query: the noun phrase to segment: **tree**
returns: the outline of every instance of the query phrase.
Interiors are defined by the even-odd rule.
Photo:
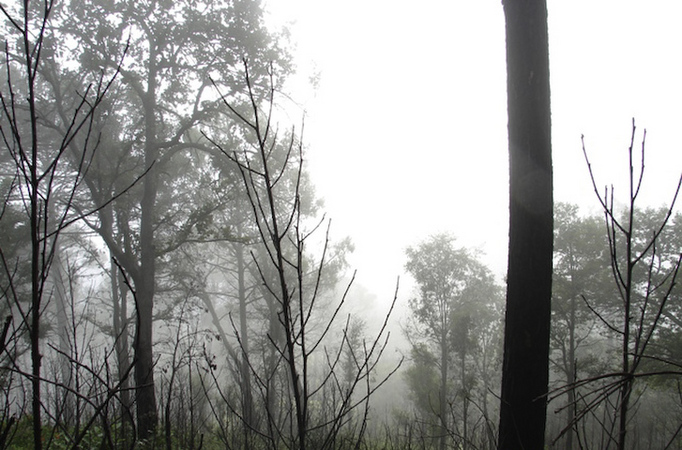
[[[585,364],[578,365],[577,360],[562,362],[569,381],[552,392],[554,398],[568,393],[567,408],[569,421],[555,441],[565,433],[576,436],[581,449],[595,444],[601,448],[623,448],[648,445],[658,448],[669,448],[677,440],[682,427],[670,423],[674,408],[680,408],[679,397],[680,358],[675,355],[676,339],[668,340],[671,336],[679,333],[679,288],[677,281],[680,263],[679,214],[672,214],[682,181],[682,176],[669,206],[641,209],[636,207],[644,182],[644,138],[642,142],[641,161],[637,167],[634,161],[636,129],[633,121],[628,153],[629,188],[624,203],[617,202],[613,186],[600,192],[583,142],[583,150],[596,195],[602,210],[602,243],[597,240],[595,231],[596,218],[573,219],[574,224],[583,224],[564,229],[565,239],[558,234],[557,283],[555,292],[562,301],[556,309],[564,308],[568,304],[573,308],[575,335],[567,333],[569,321],[559,317],[557,342],[570,336],[576,343],[565,342],[567,347],[577,349],[588,339],[586,331],[591,331],[590,345],[600,353],[597,364],[586,370]],[[582,306],[565,303],[579,291]],[[665,417],[655,411],[665,403],[669,405]],[[656,427],[656,433],[642,432]]]
[[[553,437],[555,443],[563,436],[565,448],[616,448],[619,440],[619,417],[622,401],[623,366],[624,307],[623,292],[614,281],[613,256],[621,268],[627,267],[628,241],[623,230],[607,233],[611,224],[598,215],[582,216],[575,205],[558,204],[556,209],[555,264],[553,289],[552,364],[558,376],[557,387],[552,392],[552,401],[563,395],[564,404],[554,408],[556,412],[566,412],[566,419]],[[628,204],[613,210],[622,226],[633,221],[630,255],[641,259],[633,267],[631,281],[632,288],[630,318],[631,324],[630,364],[638,360],[633,377],[626,432],[627,446],[660,448],[669,447],[681,430],[674,414],[680,407],[678,389],[680,361],[679,344],[679,285],[675,284],[675,269],[679,260],[680,238],[680,214],[671,215],[668,207],[637,209],[630,215]],[[666,414],[658,413],[664,407]],[[655,427],[656,433],[647,432]]]
[[[663,313],[665,319],[657,330],[650,348],[651,352],[666,361],[678,364],[682,363],[682,344],[679,331],[682,327],[682,290],[678,282],[671,292],[671,296]],[[662,230],[657,243],[658,265],[661,269],[673,266],[680,255],[680,249],[682,249],[682,214],[678,212],[669,218],[666,227]],[[643,210],[637,210],[635,214],[635,222],[639,224],[638,248],[641,249],[645,239],[650,237],[651,230],[656,229],[659,224],[663,222],[668,212],[667,206],[660,208],[647,208]],[[668,271],[658,269],[655,274],[658,284]],[[662,367],[661,362],[647,361],[647,366]],[[644,231],[647,235],[641,236]]]
[[[248,135],[247,144],[239,151],[222,146],[216,141],[212,141],[228,160],[237,165],[241,175],[260,252],[252,252],[252,258],[272,318],[267,325],[266,338],[275,357],[265,363],[265,372],[259,372],[246,353],[244,359],[252,373],[257,391],[265,408],[265,424],[256,432],[268,447],[335,449],[339,441],[348,440],[352,446],[360,446],[366,429],[370,396],[391,374],[372,384],[371,376],[386,346],[388,337],[386,328],[395,300],[375,338],[363,343],[361,352],[353,356],[354,369],[352,375],[344,370],[343,354],[347,351],[354,352],[349,319],[344,327],[342,344],[329,351],[326,344],[350,288],[350,284],[339,301],[328,311],[322,303],[321,292],[328,276],[329,230],[315,246],[315,232],[326,221],[307,218],[305,212],[311,206],[303,194],[306,179],[303,163],[303,144],[293,131],[282,136],[278,132],[274,99],[277,85],[273,65],[267,67],[268,76],[263,80],[252,74],[249,61],[244,60],[245,87],[239,94],[246,102],[235,101],[231,97],[221,96],[225,106]],[[335,390],[340,399],[329,416],[315,409],[330,389]],[[315,378],[313,368],[316,357],[324,363],[325,375]],[[272,407],[271,397],[274,393],[281,398],[280,407]],[[365,411],[358,421],[351,413],[359,408]],[[313,259],[309,254],[309,248],[319,249],[319,256]],[[271,385],[273,379],[282,386],[278,394]],[[228,396],[222,395],[223,399],[230,409],[234,410]],[[354,433],[342,434],[349,427]],[[248,104],[249,108],[238,108],[240,104]],[[358,398],[352,394],[362,392]]]
[[[416,365],[411,370],[412,375],[419,373],[426,375],[426,379],[432,378],[423,372],[430,367],[437,369],[439,382],[436,399],[430,391],[426,397],[417,393],[425,387],[420,377],[411,377],[414,383],[410,383],[414,393],[419,397],[423,408],[428,407],[438,420],[438,442],[441,449],[446,448],[449,435],[453,434],[450,418],[453,401],[451,386],[453,377],[459,377],[459,392],[461,396],[462,431],[459,437],[463,448],[469,448],[468,416],[473,380],[473,373],[468,361],[470,357],[476,358],[479,344],[477,337],[488,331],[488,325],[494,321],[494,314],[498,291],[491,273],[468,249],[455,247],[454,238],[447,234],[438,234],[406,250],[407,259],[406,269],[414,278],[418,287],[418,295],[409,301],[414,324],[407,332],[413,346],[411,352]],[[459,374],[452,373],[459,368]]]
[[[225,432],[223,438],[230,445],[252,448],[254,436],[266,417],[268,421],[284,417],[278,407],[287,402],[286,394],[279,389],[283,368],[280,355],[270,339],[280,343],[282,337],[278,303],[263,281],[263,277],[270,283],[276,282],[276,272],[269,267],[269,258],[252,216],[250,202],[237,165],[227,157],[215,162],[220,171],[219,179],[228,194],[225,206],[212,217],[209,234],[215,239],[204,246],[196,246],[197,255],[195,265],[205,278],[206,294],[201,297],[223,345],[231,379],[226,382],[241,394],[238,402],[228,398],[230,406],[242,422],[243,438]],[[301,204],[301,220],[316,217],[319,205],[306,173],[300,174],[301,182],[296,182],[297,170],[290,169],[283,172],[283,179],[278,182],[277,203],[288,204],[288,199],[298,197]],[[298,156],[287,153],[287,147],[277,143],[268,155],[270,165],[275,166],[291,164]],[[259,381],[265,380],[267,406],[259,403]],[[338,272],[328,260],[325,264],[325,279]],[[310,254],[305,252],[303,266],[315,266]],[[321,297],[329,288],[325,283],[318,288]],[[305,282],[310,283],[311,277],[306,273]],[[233,125],[226,121],[225,126]]]
[[[596,331],[600,330],[597,317],[592,313],[584,299],[607,301],[613,297],[610,281],[611,276],[608,253],[608,245],[604,232],[603,220],[595,216],[582,217],[576,205],[561,203],[555,207],[554,262],[552,294],[551,364],[559,375],[562,383],[573,388],[567,390],[566,409],[566,449],[572,450],[579,431],[575,420],[578,414],[577,397],[579,393],[574,384],[580,376],[590,370],[594,370],[599,361],[597,357],[589,354],[586,349],[597,340]]]
[[[102,2],[72,0],[62,12],[60,27],[63,41],[78,43],[72,50],[79,59],[79,72],[99,71],[111,67],[128,40],[132,49],[121,72],[121,82],[107,112],[107,122],[101,129],[111,144],[107,157],[99,166],[103,171],[86,179],[93,203],[102,211],[90,224],[101,236],[120,268],[125,271],[134,290],[135,310],[137,315],[135,337],[133,341],[138,435],[142,439],[152,438],[157,423],[153,347],[153,327],[156,310],[155,298],[166,261],[188,240],[190,233],[218,206],[193,203],[190,194],[208,186],[196,186],[210,159],[203,159],[195,152],[216,153],[214,148],[188,138],[191,128],[200,123],[207,125],[217,113],[212,84],[220,85],[227,94],[233,92],[242,80],[235,76],[234,66],[246,55],[256,61],[274,61],[284,75],[288,70],[288,57],[265,27],[259,2],[229,1],[160,1],[144,2],[125,0]],[[136,187],[108,209],[101,203],[120,187],[116,173],[142,178]],[[194,177],[180,169],[188,167],[195,173]],[[195,183],[191,189],[181,189],[191,182]]]
[[[614,314],[603,314],[595,308],[591,308],[606,327],[618,337],[620,346],[620,370],[614,373],[600,375],[597,380],[609,380],[606,385],[593,392],[594,399],[586,404],[585,412],[605,402],[610,402],[609,396],[615,394],[613,413],[609,422],[605,421],[604,430],[608,438],[606,446],[614,445],[619,450],[625,450],[632,411],[635,380],[665,373],[681,376],[677,363],[656,358],[665,364],[664,368],[648,373],[644,370],[647,361],[651,358],[650,347],[666,318],[682,259],[682,254],[671,255],[660,252],[666,245],[661,243],[664,233],[670,222],[682,182],[681,176],[669,207],[664,212],[657,223],[651,224],[649,229],[642,229],[636,208],[644,175],[645,133],[641,146],[641,156],[638,174],[635,170],[634,151],[636,128],[633,120],[628,156],[629,187],[627,201],[622,217],[616,210],[613,189],[605,189],[603,195],[598,189],[583,140],[583,150],[595,193],[604,214],[613,280],[619,301]]]
[[[96,148],[95,141],[90,139],[96,109],[101,103],[113,80],[95,77],[83,92],[76,96],[66,115],[58,134],[41,120],[50,114],[40,110],[41,96],[55,94],[47,89],[41,70],[51,48],[45,43],[53,37],[49,34],[53,3],[48,0],[37,4],[28,2],[0,8],[10,27],[5,47],[4,60],[7,86],[0,95],[3,113],[0,128],[3,143],[14,164],[14,173],[2,207],[6,211],[15,202],[23,207],[30,244],[30,301],[26,305],[14,287],[14,261],[6,260],[4,251],[0,251],[7,284],[2,290],[13,302],[14,311],[20,318],[19,326],[27,331],[30,343],[31,373],[15,369],[30,379],[32,404],[33,448],[42,449],[42,411],[45,407],[42,396],[43,383],[41,337],[43,330],[41,318],[49,300],[49,276],[58,248],[59,237],[67,227],[92,211],[84,213],[75,208],[74,202]],[[69,147],[74,142],[80,142],[84,152],[68,167]],[[20,366],[18,362],[13,361],[15,368]],[[5,341],[1,345],[5,350]]]
[[[546,0],[505,0],[503,4],[506,24],[508,131],[510,163],[510,224],[502,388],[498,447],[502,450],[540,448],[544,445],[548,375],[552,263],[553,215],[549,70],[547,18]]]

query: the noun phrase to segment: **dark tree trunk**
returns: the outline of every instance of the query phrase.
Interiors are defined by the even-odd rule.
[[[32,284],[30,336],[31,346],[32,374],[31,382],[32,388],[32,404],[34,449],[42,450],[42,427],[41,410],[42,406],[41,389],[41,362],[42,356],[40,350],[40,325],[42,293],[41,275],[45,273],[46,268],[41,263],[41,248],[42,237],[40,232],[39,185],[36,162],[31,168],[30,216],[32,259]],[[32,161],[37,162],[37,145],[34,143],[32,151]],[[35,129],[34,113],[32,114],[32,125]],[[32,134],[35,143],[36,132]]]
[[[155,395],[153,349],[153,313],[156,273],[156,249],[154,244],[155,232],[155,213],[159,182],[159,170],[157,166],[159,154],[157,130],[157,78],[158,74],[157,55],[158,46],[154,37],[150,35],[146,93],[141,96],[144,110],[145,130],[144,159],[148,171],[143,178],[143,191],[140,203],[141,214],[140,221],[140,266],[139,279],[134,280],[137,290],[137,325],[135,346],[135,377],[137,396],[137,408],[138,436],[141,440],[153,437],[157,425],[158,415]]]
[[[498,448],[506,450],[517,449],[542,449],[544,445],[548,372],[553,236],[553,216],[550,117],[549,60],[548,55],[547,10],[545,0],[504,0],[506,27],[509,152],[510,156],[510,225],[507,299],[501,406]]]
[[[149,55],[147,89],[143,99],[145,126],[145,167],[149,168],[143,179],[143,192],[140,204],[141,213],[140,224],[140,266],[139,279],[134,280],[137,290],[137,325],[135,345],[135,377],[137,396],[137,411],[138,435],[140,439],[149,439],[154,435],[158,418],[156,403],[154,380],[153,345],[153,312],[156,271],[156,252],[154,243],[155,211],[159,180],[159,172],[156,166],[158,155],[156,117],[157,107],[156,103],[157,73],[155,43],[151,42]]]
[[[439,397],[439,419],[440,423],[439,438],[439,450],[445,450],[447,446],[448,434],[448,422],[447,420],[448,412],[447,408],[448,404],[448,396],[449,398],[447,387],[449,359],[449,353],[447,325],[447,320],[445,325],[442,330],[440,340],[440,358],[441,368],[440,366],[441,375]]]
[[[576,389],[575,384],[577,376],[576,345],[576,338],[575,334],[576,328],[576,307],[577,295],[572,295],[570,303],[569,343],[567,362],[567,384],[569,387],[567,398],[568,406],[567,412],[568,418],[566,426],[572,428],[567,432],[566,445],[566,450],[573,450],[574,446],[574,434],[577,438],[577,429],[576,420],[577,416],[576,393]]]
[[[251,447],[251,438],[252,431],[255,427],[253,412],[253,399],[251,389],[251,369],[247,358],[249,358],[249,333],[247,319],[247,297],[245,276],[246,272],[244,245],[240,243],[235,243],[235,253],[237,266],[239,308],[240,327],[241,353],[239,361],[239,366],[241,382],[242,396],[243,419],[245,423],[244,430],[245,448]]]
[[[145,176],[143,198],[141,204],[142,211],[140,237],[140,278],[134,281],[137,288],[137,327],[135,343],[135,377],[137,396],[137,409],[138,435],[140,439],[148,439],[153,436],[157,422],[157,415],[153,368],[153,310],[155,287],[155,258],[153,216],[157,190],[157,172],[153,166]],[[148,157],[147,168],[153,163],[154,159]]]
[[[129,388],[130,385],[128,375],[130,367],[130,361],[128,333],[127,293],[126,288],[120,280],[121,276],[112,256],[111,265],[111,288],[113,304],[113,325],[118,371],[118,377],[121,384],[121,390],[120,394],[121,402],[121,411],[122,435],[126,441],[131,428],[127,424],[134,425],[134,418],[132,414],[132,405]]]

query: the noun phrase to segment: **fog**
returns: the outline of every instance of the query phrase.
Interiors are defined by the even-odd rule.
[[[431,1],[416,6],[411,2],[354,2],[333,6],[302,0],[270,4],[282,22],[291,21],[301,67],[320,75],[318,89],[300,99],[306,114],[306,139],[311,170],[319,192],[324,198],[337,235],[350,235],[357,246],[353,261],[361,279],[387,298],[396,276],[403,273],[404,249],[429,234],[449,230],[467,246],[481,248],[490,267],[501,277],[506,273],[506,251],[508,190],[504,53],[504,18],[498,1],[460,3]],[[647,178],[642,194],[646,204],[658,206],[669,200],[676,183],[680,164],[679,140],[675,130],[682,117],[680,108],[682,67],[673,56],[682,37],[676,22],[681,7],[671,0],[644,6],[634,1],[566,2],[548,1],[549,16],[555,199],[592,208],[598,207],[583,157],[580,138],[584,134],[600,187],[613,184],[625,195],[627,168],[626,150],[629,144],[632,119],[648,131]]]
[[[505,19],[500,1],[475,2],[354,0],[337,4],[308,0],[174,2],[113,0],[70,0],[62,2],[2,4],[6,50],[2,65],[0,260],[1,313],[6,317],[0,336],[0,448],[279,448],[493,449],[498,443],[509,220]],[[682,119],[679,6],[675,1],[548,1],[554,212],[554,254],[546,443],[547,448],[617,448],[627,440],[629,448],[679,448],[682,405],[679,396],[682,315],[678,277],[682,216],[673,202],[682,170],[682,153],[677,132]],[[641,172],[643,182],[634,199],[629,190]]]

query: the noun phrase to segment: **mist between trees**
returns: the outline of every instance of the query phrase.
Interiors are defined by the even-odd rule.
[[[306,171],[303,124],[291,123],[291,106],[283,86],[295,68],[283,30],[267,29],[259,2],[146,2],[73,0],[68,2],[2,3],[5,49],[2,67],[0,263],[3,326],[0,331],[0,448],[332,449],[353,448],[399,449],[430,448],[490,449],[498,447],[505,291],[476,253],[447,232],[427,237],[405,250],[405,268],[416,283],[407,305],[396,305],[397,296],[377,302],[355,283],[345,258],[352,249],[351,239],[330,240],[331,225]],[[640,208],[636,203],[641,179],[633,175],[629,203],[616,208],[612,191],[596,191],[603,215],[582,215],[574,204],[555,204],[553,296],[549,388],[540,387],[548,402],[546,445],[558,448],[682,448],[682,396],[680,362],[682,357],[680,291],[676,283],[682,245],[682,217],[669,208]],[[633,161],[636,131],[633,124],[630,168],[644,168]]]

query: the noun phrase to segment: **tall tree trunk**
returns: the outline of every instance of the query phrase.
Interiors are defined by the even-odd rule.
[[[54,295],[56,311],[57,333],[59,341],[59,349],[62,354],[59,358],[61,359],[60,369],[61,383],[65,386],[63,397],[63,401],[61,415],[62,422],[68,426],[73,426],[75,398],[71,391],[73,388],[73,381],[72,362],[64,355],[70,355],[73,359],[77,359],[77,355],[73,354],[69,338],[69,333],[71,328],[69,322],[68,305],[66,286],[62,256],[59,243],[55,243],[54,248],[53,264],[51,270],[51,276],[54,286]],[[51,210],[55,209],[50,204]]]
[[[153,360],[153,307],[155,288],[155,257],[153,217],[157,188],[157,172],[153,166],[145,176],[143,198],[141,204],[142,211],[140,237],[140,276],[135,282],[137,290],[137,328],[134,346],[135,352],[135,376],[137,396],[137,411],[138,435],[140,439],[147,439],[154,435],[158,417],[154,385]],[[147,168],[154,162],[153,157],[147,157]]]
[[[36,169],[37,163],[37,151],[32,154],[36,163],[31,169],[31,198],[30,215],[32,258],[32,283],[30,336],[31,346],[32,376],[31,380],[32,390],[32,405],[34,449],[38,450],[42,449],[42,427],[41,410],[42,406],[41,389],[41,362],[42,356],[40,350],[40,324],[42,292],[41,275],[44,275],[46,269],[41,263],[41,237],[39,217],[39,187]]]
[[[546,0],[504,0],[506,29],[509,152],[510,156],[510,224],[507,298],[500,420],[498,449],[543,449],[546,421],[546,397],[548,386],[548,371],[553,235],[553,216],[551,149],[549,67]]]
[[[113,307],[113,326],[116,352],[118,377],[120,381],[121,415],[122,430],[121,434],[126,444],[128,441],[129,429],[128,424],[134,426],[132,411],[132,405],[129,388],[130,384],[128,380],[130,365],[128,334],[127,289],[123,284],[120,278],[119,270],[115,263],[112,255],[110,268],[111,274],[111,291]]]
[[[633,304],[633,274],[637,261],[634,248],[634,217],[636,192],[633,184],[632,169],[632,152],[630,152],[630,202],[628,222],[626,235],[626,268],[625,279],[622,287],[624,306],[623,314],[621,362],[622,382],[619,394],[620,398],[617,408],[618,422],[618,435],[617,446],[618,450],[625,450],[630,400],[634,378],[630,375],[635,371],[630,368],[637,365],[637,350],[634,351],[635,357],[632,362],[632,367],[630,360],[632,351],[630,345],[633,318],[632,314]],[[615,251],[612,251],[612,264],[615,268],[618,263]],[[634,132],[634,121],[633,123],[633,134]]]
[[[249,354],[249,336],[247,320],[247,297],[245,280],[246,270],[244,250],[244,245],[240,243],[234,244],[237,267],[239,307],[240,329],[241,351],[239,362],[239,366],[241,382],[243,415],[245,424],[244,429],[244,448],[251,448],[250,438],[255,425],[253,414],[253,401],[251,389],[251,369],[248,362]]]
[[[569,344],[567,361],[568,363],[567,382],[569,389],[567,394],[568,398],[568,407],[567,411],[568,417],[568,421],[567,425],[571,429],[567,432],[566,443],[566,450],[573,450],[574,446],[574,437],[577,437],[577,424],[575,423],[577,415],[576,394],[576,389],[575,385],[577,374],[576,347],[575,335],[576,321],[576,305],[577,295],[572,295],[570,302]]]
[[[144,147],[145,167],[149,168],[143,179],[143,191],[140,206],[141,211],[140,226],[140,268],[139,277],[135,282],[137,290],[137,328],[135,344],[135,377],[137,394],[138,436],[142,439],[147,439],[153,436],[158,420],[158,416],[155,393],[153,365],[153,312],[156,272],[155,268],[156,256],[154,241],[155,211],[159,179],[159,172],[156,166],[158,155],[156,117],[156,90],[157,86],[156,43],[151,38],[148,66],[147,90],[143,99],[145,123],[145,142]]]
[[[447,401],[448,397],[447,386],[449,360],[448,356],[449,346],[447,328],[447,321],[441,333],[441,356],[441,377],[440,384],[439,407],[440,430],[439,433],[439,450],[445,450],[447,442],[448,431],[447,416]]]
[[[41,201],[42,197],[40,192],[41,184],[38,169],[39,165],[38,152],[38,114],[36,110],[35,83],[36,72],[33,65],[38,63],[28,56],[32,54],[28,25],[29,11],[26,3],[24,9],[25,28],[23,37],[26,60],[26,67],[28,90],[28,104],[30,116],[31,136],[31,143],[28,180],[29,186],[30,213],[31,253],[31,308],[29,333],[31,344],[32,378],[31,377],[34,450],[42,450],[42,427],[41,410],[42,406],[41,391],[41,362],[42,356],[40,352],[40,323],[43,287],[43,280],[47,273],[50,266],[42,263],[48,260],[46,253],[46,245],[43,239],[47,230],[42,230],[42,224],[47,222],[47,218],[42,218]]]

